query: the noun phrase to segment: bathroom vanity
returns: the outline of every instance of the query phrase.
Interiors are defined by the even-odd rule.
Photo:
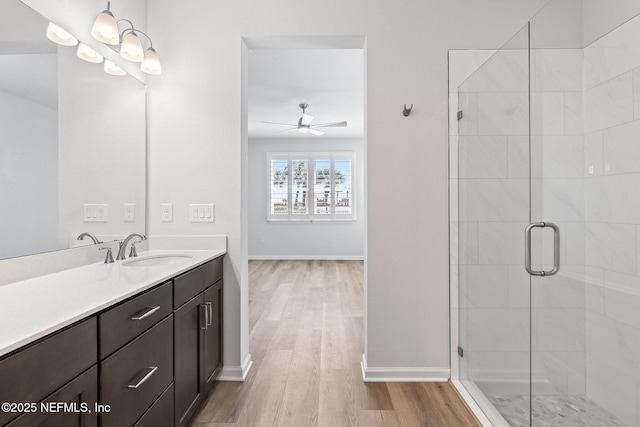
[[[223,287],[222,262],[224,251],[180,251],[180,258],[158,250],[137,259],[111,264],[94,264],[0,287],[0,404],[0,426],[37,426],[46,421],[47,426],[188,426],[222,367],[222,297]]]

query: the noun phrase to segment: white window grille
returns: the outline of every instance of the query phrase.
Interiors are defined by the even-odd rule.
[[[328,221],[355,220],[354,198],[354,166],[355,152],[335,152],[333,153],[268,153],[268,185],[269,203],[267,220],[276,221],[292,221],[299,220]]]

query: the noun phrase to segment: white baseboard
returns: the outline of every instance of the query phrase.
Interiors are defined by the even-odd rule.
[[[363,354],[361,364],[363,380],[366,382],[448,382],[450,377],[450,368],[435,368],[427,367],[423,368],[415,367],[367,367],[366,355]]]
[[[323,255],[311,255],[307,256],[303,255],[297,256],[287,255],[277,256],[267,255],[269,256],[253,255],[249,255],[248,258],[250,260],[346,260],[363,261],[365,256],[345,256]]]
[[[250,370],[252,366],[253,362],[251,358],[251,354],[248,354],[244,360],[241,366],[224,366],[217,380],[222,381],[244,381]]]

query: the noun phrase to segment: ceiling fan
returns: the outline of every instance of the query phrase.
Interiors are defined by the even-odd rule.
[[[263,121],[263,123],[281,125],[286,126],[290,126],[291,128],[279,132],[290,132],[296,130],[303,133],[310,133],[317,136],[320,136],[326,133],[315,129],[323,127],[347,127],[347,121],[327,123],[312,125],[313,116],[308,115],[305,111],[309,107],[305,102],[298,105],[302,110],[302,115],[299,119],[297,125],[293,124],[270,122]]]

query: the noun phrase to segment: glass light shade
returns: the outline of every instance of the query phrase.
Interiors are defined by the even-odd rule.
[[[46,34],[47,38],[56,43],[61,45],[68,46],[74,46],[78,44],[78,40],[72,36],[67,32],[55,24],[51,22],[48,23]]]
[[[94,23],[91,32],[92,36],[103,43],[111,45],[119,45],[119,32],[116,20],[109,10],[105,10],[99,14]]]
[[[155,75],[159,75],[162,73],[162,69],[159,57],[157,53],[153,48],[150,48],[145,51],[143,63],[141,65],[141,70],[148,74]]]
[[[104,59],[101,55],[83,43],[81,42],[78,46],[77,52],[77,56],[82,59],[88,62],[93,63],[102,63]]]
[[[127,74],[125,71],[115,64],[109,60],[105,60],[104,63],[104,71],[109,74],[116,76],[123,76]]]
[[[120,51],[120,55],[124,58],[130,61],[135,62],[142,62],[144,59],[144,53],[141,42],[137,35],[133,31],[126,34],[123,39],[122,45]]]

